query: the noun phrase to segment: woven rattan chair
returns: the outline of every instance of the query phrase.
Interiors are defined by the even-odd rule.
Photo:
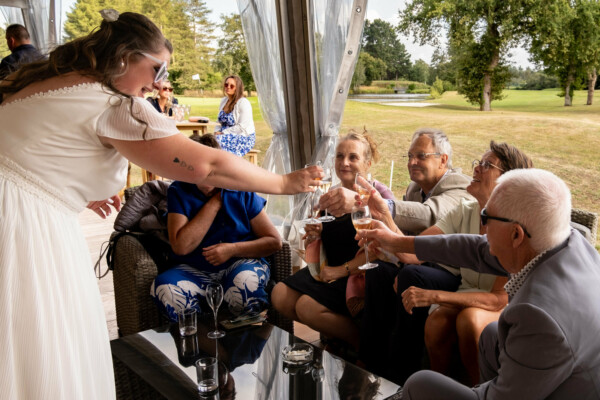
[[[158,272],[157,265],[134,235],[124,235],[114,244],[113,257],[114,270],[113,275],[117,321],[120,337],[157,327],[168,322],[160,314],[150,295],[150,287]],[[271,278],[272,282],[278,282],[291,275],[291,252],[289,243],[284,241],[281,249],[269,257],[271,268]],[[291,321],[277,313],[274,309],[270,309],[268,313],[270,322],[289,332],[293,332],[293,325]]]
[[[598,220],[598,214],[591,212],[575,208],[573,208],[571,212],[571,221],[582,225],[590,230],[590,235],[589,240],[592,245],[595,246],[597,238]]]

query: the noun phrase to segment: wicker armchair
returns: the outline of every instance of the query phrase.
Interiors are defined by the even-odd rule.
[[[575,208],[573,208],[571,212],[571,221],[578,224],[582,225],[590,230],[590,234],[588,238],[593,247],[596,245],[598,224],[598,214],[591,212]]]
[[[158,272],[157,265],[134,235],[122,235],[114,245],[113,256],[114,269],[113,274],[117,321],[120,337],[157,327],[168,322],[160,314],[150,295],[150,287]],[[269,257],[271,264],[271,280],[276,283],[291,275],[291,252],[289,244],[284,241],[282,248]],[[268,313],[270,322],[289,332],[293,332],[293,325],[292,321],[278,314],[274,309],[270,309]]]

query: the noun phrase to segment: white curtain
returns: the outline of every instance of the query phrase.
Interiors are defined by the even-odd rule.
[[[318,126],[315,150],[312,157],[312,163],[320,162],[325,168],[330,168],[335,184],[337,180],[334,169],[334,156],[345,104],[359,51],[367,0],[318,0],[309,2],[309,29],[311,61],[311,71],[314,97],[314,113]],[[309,201],[310,195],[306,195],[304,201],[297,205],[292,218],[295,222],[304,218],[310,213]]]
[[[367,0],[309,0],[308,21],[312,84],[314,96],[314,113],[317,124],[316,148],[313,154],[312,163],[319,161],[325,166],[333,168],[333,155],[349,87],[358,53]],[[252,71],[256,85],[261,111],[266,122],[274,133],[272,142],[265,156],[263,167],[277,173],[288,173],[291,169],[287,132],[276,4],[274,0],[238,0],[238,4]],[[281,225],[303,219],[308,213],[308,195],[303,195],[293,211],[293,196],[269,196],[267,211],[276,224]],[[284,239],[292,240],[296,230],[283,230]]]
[[[62,2],[53,0],[13,0],[5,2],[0,0],[0,10],[4,18],[8,25],[16,23],[26,26],[31,38],[33,45],[37,47],[42,53],[46,53],[52,49],[61,42],[62,18]],[[5,7],[3,4],[11,5]]]
[[[271,144],[265,155],[263,168],[279,174],[285,174],[290,172],[291,168],[285,109],[277,18],[276,5],[274,0],[238,0],[238,4],[247,48],[254,79],[256,85],[260,107],[264,120],[273,132],[273,136]],[[281,226],[291,207],[293,199],[289,196],[277,196],[269,195],[267,205],[267,212],[276,225]]]

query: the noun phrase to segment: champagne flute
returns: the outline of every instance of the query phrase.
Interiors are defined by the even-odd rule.
[[[319,206],[319,201],[322,194],[320,187],[317,187],[315,191],[311,196],[310,209],[310,219],[306,220],[305,227],[312,227],[317,228],[321,224],[321,220],[318,217],[320,211]]]
[[[217,339],[225,336],[225,332],[218,330],[217,319],[218,310],[222,302],[223,298],[223,287],[218,283],[209,283],[206,289],[206,298],[207,302],[213,311],[215,323],[215,330],[207,334],[208,338]]]
[[[370,173],[357,173],[355,177],[355,184],[362,204],[367,206],[371,195],[370,189],[363,186],[365,184],[361,180],[361,178],[369,183],[373,180]]]
[[[331,169],[329,168],[324,168],[324,176],[321,181],[321,185],[320,188],[322,188],[322,193],[327,193],[330,188],[332,184],[332,178]],[[322,222],[330,222],[336,219],[335,218],[335,217],[328,215],[327,210],[326,208],[325,211],[325,215],[318,219]]]
[[[370,211],[368,206],[361,206],[359,207],[354,207],[351,214],[352,222],[357,232],[359,232],[362,230],[371,229],[372,219]],[[367,243],[365,241],[364,247],[366,260],[365,264],[358,267],[361,270],[365,270],[374,268],[379,265],[375,263],[369,262],[368,249]]]

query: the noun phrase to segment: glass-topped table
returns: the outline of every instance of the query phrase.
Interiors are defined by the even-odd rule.
[[[314,346],[313,362],[301,367],[289,366],[283,362],[282,349],[287,345],[304,341],[281,329],[268,323],[228,331],[224,338],[215,340],[206,337],[210,323],[199,323],[197,335],[181,337],[176,326],[153,329],[111,341],[117,387],[118,398],[139,399],[152,398],[185,399],[201,398],[197,391],[195,361],[202,357],[216,355],[220,362],[220,400],[233,399],[300,399],[381,399],[396,398],[399,386],[362,369]]]

